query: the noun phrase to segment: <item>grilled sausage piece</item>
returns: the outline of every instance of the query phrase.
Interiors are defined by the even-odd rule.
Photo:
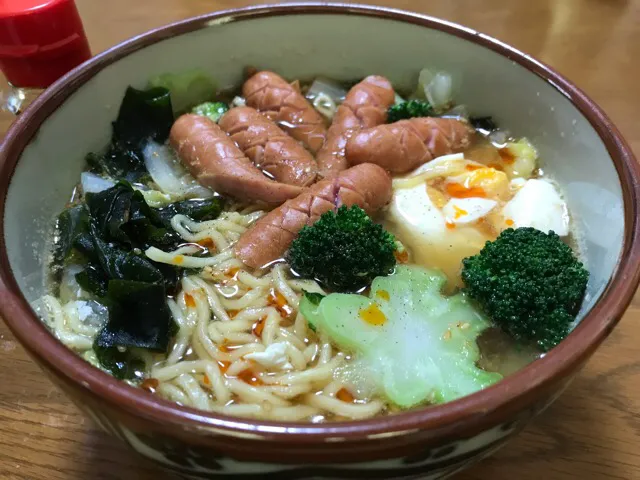
[[[317,158],[319,173],[322,177],[330,177],[347,168],[348,164],[345,155],[345,149],[348,139],[359,130],[373,127],[385,123],[388,109],[395,101],[395,93],[391,84],[386,78],[379,76],[369,76],[351,88],[345,98],[344,102],[338,107],[328,132],[325,143],[318,153]]]
[[[242,235],[234,247],[235,255],[251,268],[258,268],[282,257],[304,225],[313,225],[323,213],[336,210],[343,205],[358,205],[370,214],[379,209],[389,202],[392,192],[391,177],[381,168],[372,164],[362,164],[340,172],[337,176],[320,181],[307,189],[299,196],[286,202],[263,217]]]
[[[346,146],[346,157],[349,164],[374,163],[393,173],[406,173],[439,156],[459,152],[470,145],[472,138],[473,132],[469,125],[459,120],[446,118],[433,118],[429,117],[403,120],[390,124],[382,125],[358,132],[349,139]]]
[[[312,155],[298,142],[286,134],[273,122],[251,107],[238,107],[230,110],[222,116],[218,124],[232,139],[255,165],[269,176],[277,181],[291,185],[308,186],[315,181],[317,170],[317,165]]]
[[[283,130],[297,140],[303,142],[313,153],[317,152],[324,143],[326,134],[326,128],[322,117],[296,88],[274,72],[262,71],[255,74],[246,81],[243,86],[243,95],[246,100],[246,104],[256,109],[278,124]]]
[[[302,191],[302,187],[277,182],[266,177],[242,152],[222,129],[207,117],[191,114],[184,114],[175,121],[170,132],[170,142],[181,160],[198,182],[220,193],[229,195],[241,200],[262,202],[278,206],[288,199],[297,197]]]

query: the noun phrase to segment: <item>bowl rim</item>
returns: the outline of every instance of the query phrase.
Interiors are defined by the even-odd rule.
[[[165,426],[171,425],[232,436],[245,436],[280,441],[325,442],[329,439],[361,440],[418,430],[431,430],[436,437],[460,434],[471,425],[485,429],[503,421],[507,411],[524,408],[569,379],[571,373],[582,365],[614,328],[631,301],[640,280],[640,222],[638,218],[640,190],[640,169],[630,148],[606,115],[587,95],[552,68],[503,42],[455,23],[420,14],[385,7],[325,2],[262,5],[218,11],[168,24],[126,40],[95,56],[60,79],[39,96],[9,129],[0,147],[0,210],[3,220],[0,224],[0,314],[12,332],[32,356],[62,377],[127,412]],[[616,168],[622,188],[625,227],[622,251],[612,276],[599,300],[570,335],[547,355],[494,385],[466,397],[444,404],[371,419],[323,424],[278,422],[248,419],[206,412],[178,405],[156,397],[139,388],[129,386],[94,367],[58,341],[37,316],[21,293],[10,268],[5,242],[4,221],[6,199],[12,176],[23,150],[35,136],[41,124],[73,93],[102,69],[136,51],[169,38],[219,24],[266,17],[267,16],[338,14],[379,18],[413,24],[447,33],[493,51],[517,63],[542,79],[568,99],[590,123],[604,144]]]

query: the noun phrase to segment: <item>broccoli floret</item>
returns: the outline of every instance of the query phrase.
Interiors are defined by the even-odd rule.
[[[335,213],[331,211],[323,214],[315,224],[303,228],[291,246],[287,254],[287,260],[295,272],[304,277],[315,279],[333,291],[355,291],[370,284],[376,276],[387,275],[391,273],[396,262],[394,254],[396,247],[395,238],[381,226],[373,222],[361,208],[342,206]]]
[[[475,392],[492,384],[501,379],[501,375],[485,371],[475,365],[481,356],[475,339],[491,324],[461,293],[447,298],[441,292],[447,279],[440,271],[404,265],[398,266],[391,276],[375,278],[368,296],[353,294],[331,294],[325,297],[307,293],[300,302],[300,311],[312,327],[325,334],[339,347],[354,354],[362,377],[370,378],[379,392],[396,405],[406,408],[425,403],[444,403]]]
[[[419,100],[411,100],[393,105],[388,109],[387,116],[387,122],[392,123],[403,119],[407,119],[417,117],[426,117],[433,116],[435,113],[432,107],[428,102]]]
[[[579,310],[585,292],[589,274],[567,245],[553,232],[547,233],[529,227],[504,230],[494,242],[487,242],[479,254],[463,260],[462,276],[467,294],[477,302],[493,322],[518,341],[535,343],[541,351],[548,351],[566,337]]]
[[[209,118],[213,121],[217,123],[224,113],[226,113],[229,109],[228,105],[222,102],[205,102],[193,108],[192,113],[199,115],[205,116]]]

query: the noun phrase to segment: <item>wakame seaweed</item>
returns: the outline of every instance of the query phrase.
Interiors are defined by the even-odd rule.
[[[155,87],[144,90],[139,90],[132,87],[128,87],[120,107],[118,115],[112,126],[112,136],[110,145],[103,154],[91,153],[85,158],[92,170],[105,173],[113,177],[126,179],[130,181],[139,181],[148,174],[144,162],[142,151],[146,142],[150,139],[162,144],[168,137],[174,118],[169,90],[162,87]]]
[[[144,368],[143,361],[131,350],[139,348],[165,352],[171,338],[177,330],[166,301],[167,294],[175,293],[182,270],[176,266],[151,261],[142,251],[151,246],[166,250],[174,249],[181,243],[181,239],[171,226],[171,218],[177,214],[184,214],[197,221],[215,219],[223,209],[223,199],[218,197],[202,200],[187,200],[171,204],[161,209],[151,208],[146,202],[142,193],[134,189],[130,182],[143,182],[148,175],[142,153],[146,143],[151,140],[163,144],[168,137],[174,118],[170,94],[167,88],[156,86],[143,91],[128,87],[113,125],[111,143],[103,154],[88,154],[87,161],[91,169],[122,180],[112,187],[97,193],[86,193],[85,204],[66,209],[58,218],[57,228],[59,237],[54,254],[54,262],[59,265],[80,261],[85,268],[76,275],[76,280],[83,289],[97,297],[109,310],[109,319],[95,339],[94,350],[102,366],[118,378],[134,378],[135,372]]]
[[[153,262],[145,256],[141,249],[150,246],[174,248],[180,241],[179,236],[171,229],[169,221],[163,219],[156,209],[149,207],[141,193],[133,189],[127,182],[122,181],[112,187],[99,193],[86,194],[86,228],[75,228],[77,233],[71,243],[86,261],[85,269],[76,275],[76,280],[83,289],[98,297],[108,307],[109,319],[96,338],[95,343],[97,356],[102,365],[116,376],[127,378],[135,369],[128,363],[135,362],[135,358],[118,349],[142,348],[159,351],[166,348],[175,325],[166,302],[166,293],[175,291],[181,270],[174,266]],[[64,218],[74,219],[79,215],[65,214]],[[65,225],[73,223],[68,220]]]
[[[116,378],[121,380],[126,379],[135,379],[139,372],[144,372],[146,366],[142,359],[129,349],[122,351],[115,347],[100,347],[94,340],[93,349],[100,364],[103,368],[109,372]]]
[[[94,341],[93,347],[100,364],[118,378],[135,378],[137,371],[144,371],[145,364],[131,349],[139,348],[159,352],[166,352],[171,337],[175,334],[177,329],[166,301],[166,290],[161,284],[128,280],[109,280],[106,297],[109,315],[107,323],[100,331]]]
[[[93,265],[87,265],[83,270],[76,274],[75,279],[82,289],[98,297],[105,297],[107,293],[108,279],[103,270]]]
[[[146,90],[138,90],[132,87],[128,87],[120,107],[118,116],[113,125],[113,133],[120,141],[129,146],[139,148],[150,139],[162,144],[167,139],[174,120],[169,89],[162,87],[153,87]]]
[[[173,290],[178,275],[172,275],[167,279],[160,268],[160,264],[151,261],[141,252],[128,251],[114,243],[107,243],[100,238],[95,225],[91,224],[89,233],[79,236],[76,245],[89,261],[89,265],[96,271],[95,275],[102,274],[105,283],[113,279],[129,280],[149,283],[164,284],[168,290]],[[99,296],[97,292],[92,292]]]
[[[86,203],[66,210],[59,216],[57,224],[59,239],[56,246],[56,260],[61,264],[80,261],[85,267],[76,276],[76,280],[83,289],[96,297],[108,308],[109,319],[96,338],[94,348],[100,364],[118,378],[133,378],[135,372],[140,370],[140,358],[130,351],[135,348],[164,351],[177,329],[166,302],[167,294],[175,293],[182,270],[172,265],[155,262],[144,255],[143,250],[151,246],[167,249],[176,248],[182,241],[171,225],[171,218],[177,214],[184,214],[197,221],[209,220],[218,217],[225,202],[220,196],[202,200],[187,200],[170,204],[161,209],[152,208],[146,202],[142,194],[125,181],[121,181],[112,187],[100,192],[86,194]]]
[[[172,217],[179,214],[187,216],[196,221],[206,221],[214,219],[218,217],[224,207],[224,201],[222,197],[213,197],[206,199],[198,199],[186,200],[170,204],[163,208],[158,210],[159,215],[166,221],[170,223]]]
[[[166,292],[162,285],[142,281],[122,280],[110,280],[107,292],[109,314],[109,319],[106,325],[99,333],[95,341],[96,345],[103,348],[120,347],[134,348],[142,348],[157,352],[166,352],[173,327],[173,320],[168,306],[166,302]]]
[[[135,190],[127,183],[122,181],[112,187],[99,193],[90,193],[86,195],[86,202],[93,222],[98,229],[99,237],[107,241],[119,242],[134,248],[146,248],[152,246],[160,248],[172,248],[180,244],[180,238],[167,221],[160,215],[159,211],[148,206],[141,192]]]
[[[84,269],[75,276],[78,284],[108,308],[109,318],[94,340],[94,350],[101,366],[119,378],[134,378],[138,371],[144,370],[144,363],[136,349],[145,349],[158,352],[166,351],[171,337],[178,331],[167,304],[167,295],[176,291],[183,269],[151,260],[144,255],[144,250],[152,246],[165,250],[175,249],[182,241],[171,225],[171,218],[179,213],[198,221],[210,220],[219,216],[224,205],[223,198],[185,200],[156,209],[147,204],[142,193],[131,186],[133,182],[145,183],[149,178],[142,152],[149,140],[163,144],[167,139],[174,119],[170,90],[161,85],[144,90],[128,87],[113,125],[110,144],[103,153],[91,153],[85,158],[91,170],[120,180],[116,185],[100,192],[86,194],[84,204],[68,208],[60,214],[56,225],[58,236],[54,253],[54,263],[61,272],[64,265],[80,263]]]
[[[56,230],[58,234],[58,238],[56,242],[56,247],[54,251],[54,263],[58,265],[62,264],[68,257],[72,251],[74,240],[80,233],[88,231],[88,212],[85,205],[76,205],[65,210],[59,215],[56,226]]]
[[[77,275],[77,280],[84,289],[100,297],[105,295],[108,281],[112,279],[132,280],[163,284],[169,293],[175,290],[181,270],[175,266],[151,261],[141,251],[151,246],[163,249],[174,249],[183,241],[171,226],[171,218],[177,214],[183,214],[198,222],[218,218],[224,204],[223,198],[217,197],[201,200],[187,200],[170,204],[160,210],[148,206],[141,193],[133,189],[127,182],[122,181],[112,187],[99,193],[86,194],[86,204],[63,212],[58,221],[60,230],[59,258],[67,258],[71,244],[86,260],[87,268]]]
[[[183,242],[171,226],[171,219],[178,214],[185,215],[196,221],[205,221],[217,218],[225,205],[222,197],[214,197],[206,199],[191,199],[172,203],[160,209],[152,208],[146,202],[142,193],[133,189],[127,182],[122,181],[112,187],[99,193],[87,194],[86,201],[91,217],[95,222],[100,232],[100,237],[108,241],[120,242],[135,248],[147,248],[151,246],[173,249]]]

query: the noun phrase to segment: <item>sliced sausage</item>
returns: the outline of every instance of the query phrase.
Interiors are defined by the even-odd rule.
[[[395,99],[395,93],[391,84],[386,78],[379,76],[369,76],[351,88],[345,98],[344,102],[338,107],[328,132],[325,143],[318,153],[317,158],[319,173],[322,177],[329,177],[349,167],[345,156],[345,149],[348,139],[359,130],[373,127],[385,123],[388,109],[393,103]]]
[[[298,142],[286,134],[273,122],[251,107],[238,107],[230,110],[221,118],[218,124],[231,138],[254,164],[268,175],[277,181],[292,185],[307,186],[315,181],[317,170],[316,162],[311,154]]]
[[[461,151],[470,145],[473,133],[472,129],[465,122],[455,119],[429,117],[404,120],[360,131],[354,135],[348,140],[346,148],[346,157],[349,164],[374,163],[393,173],[404,173],[412,170],[436,157]]]
[[[181,160],[198,182],[220,193],[229,195],[242,200],[263,202],[269,204],[278,205],[302,193],[302,187],[277,182],[266,177],[242,152],[222,129],[207,117],[191,114],[184,114],[175,121],[170,132],[170,142]]]
[[[333,178],[323,180],[306,189],[302,194],[278,207],[259,220],[241,236],[234,248],[236,256],[249,267],[258,268],[282,257],[304,225],[313,225],[323,213],[335,210],[342,205],[358,205],[370,214],[379,209],[389,202],[392,192],[391,177],[381,168],[372,164],[362,164],[343,171]]]
[[[287,133],[297,140],[302,142],[314,153],[318,151],[325,141],[326,129],[323,118],[304,97],[299,90],[275,73],[266,71],[262,71],[255,74],[246,81],[243,86],[243,95],[246,100],[246,104],[265,114],[268,118],[274,121]]]

